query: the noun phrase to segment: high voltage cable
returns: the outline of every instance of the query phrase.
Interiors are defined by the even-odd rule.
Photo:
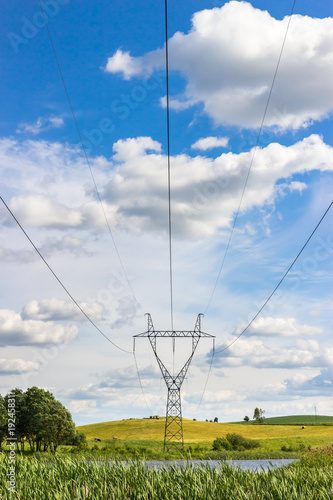
[[[37,247],[27,233],[16,217],[1,196],[0,199],[16,223],[21,230],[24,234],[49,270],[53,275],[58,282],[66,293],[81,312],[97,331],[109,342],[115,347],[123,352],[131,354],[131,351],[128,351],[122,348],[112,341],[96,324],[88,315],[75,299],[48,263]]]
[[[325,217],[329,211],[333,204],[333,201],[332,201],[321,218],[303,246],[291,264],[278,283],[274,289],[258,311],[252,319],[242,331],[229,345],[224,348],[214,353],[217,354],[222,352],[228,349],[245,333],[262,311],[275,293],[286,277],[298,259],[318,228]]]
[[[284,280],[296,262],[311,239],[333,205],[333,201],[332,201],[319,221],[314,229],[301,249],[291,264],[278,283],[269,296],[258,311],[247,325],[236,338],[225,347],[217,351],[213,350],[209,368],[203,392],[198,406],[196,410],[197,411],[201,405],[207,386],[213,363],[214,356],[217,354],[225,351],[238,341],[241,336],[245,333],[262,311],[273,296]]]
[[[168,17],[167,0],[165,0],[165,53],[166,75],[166,103],[167,125],[167,156],[168,178],[168,224],[169,246],[169,271],[170,293],[170,307],[171,327],[172,332],[173,330],[173,283],[172,260],[172,230],[171,207],[171,177],[170,154],[170,121],[169,98],[169,66],[168,43]],[[174,345],[173,350],[174,352]]]
[[[65,81],[63,75],[59,61],[45,15],[41,2],[41,0],[38,1],[45,25],[58,69],[68,102],[82,148],[86,162],[88,166],[93,183],[103,214],[109,232],[112,240],[117,257],[126,280],[129,288],[140,310],[141,307],[137,299],[127,274],[123,263],[112,231],[107,217],[100,193],[99,192],[89,159],[83,141],[79,127],[77,122],[76,117]]]
[[[152,411],[146,399],[146,398],[143,387],[141,377],[139,371],[139,369],[135,352],[134,348],[133,350],[133,354],[136,368],[137,375],[139,382],[143,398],[148,409],[152,414]]]
[[[220,277],[229,249],[231,241],[238,218],[243,201],[244,196],[250,174],[254,161],[260,138],[264,124],[268,109],[273,89],[280,64],[281,59],[290,25],[292,15],[294,11],[296,0],[294,0],[288,22],[286,30],[280,52],[277,63],[269,93],[263,115],[252,156],[246,177],[239,203],[233,223],[227,244],[222,260],[222,261],[212,292],[205,310],[205,314],[206,313],[211,303],[212,299],[217,287]]]

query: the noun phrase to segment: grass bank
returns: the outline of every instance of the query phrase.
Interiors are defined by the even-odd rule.
[[[95,461],[89,464],[79,458],[75,460],[58,457],[54,457],[52,463],[33,457],[29,459],[17,456],[16,471],[16,493],[10,493],[6,486],[6,475],[9,468],[5,454],[0,457],[0,477],[1,499],[40,500],[86,499],[97,500],[101,499],[158,500],[211,500],[215,499],[226,500],[232,499],[243,500],[297,500],[301,499],[312,500],[324,500],[333,498],[333,447],[324,451],[305,453],[300,461],[288,467],[264,472],[256,472],[235,470],[222,463],[218,470],[207,467],[166,468],[149,470],[144,464],[132,462],[126,465],[121,463],[99,463]]]

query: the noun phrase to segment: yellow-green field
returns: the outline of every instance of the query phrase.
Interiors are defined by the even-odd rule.
[[[333,426],[327,425],[308,425],[303,429],[301,425],[251,425],[194,421],[183,418],[184,441],[186,445],[202,445],[206,450],[211,449],[212,443],[216,437],[224,437],[229,433],[235,433],[240,434],[246,438],[260,440],[260,447],[261,451],[273,452],[280,451],[282,446],[289,446],[296,447],[301,444],[313,447],[333,445]],[[165,418],[157,419],[133,419],[80,426],[77,429],[85,434],[89,442],[97,438],[108,441],[116,437],[117,441],[128,442],[147,445],[149,441],[156,444],[163,442],[164,434]]]

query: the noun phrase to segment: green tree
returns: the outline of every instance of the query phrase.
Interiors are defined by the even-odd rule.
[[[254,411],[253,419],[257,421],[255,422],[260,424],[264,423],[264,419],[265,419],[264,415],[265,411],[260,408],[256,407]]]
[[[25,422],[24,418],[22,414],[22,409],[24,398],[24,394],[21,389],[15,388],[8,394],[4,398],[4,402],[6,414],[6,429],[5,434],[7,434],[8,413],[9,407],[8,402],[9,399],[13,399],[14,394],[15,405],[14,403],[15,415],[15,436],[17,440],[16,443],[18,449],[21,447],[22,452],[24,449],[24,440],[26,432],[25,429]]]
[[[75,426],[70,413],[61,403],[53,398],[52,400],[42,402],[39,408],[39,411],[37,416],[41,429],[40,434],[45,450],[49,448],[52,452],[56,452],[57,447],[61,444],[65,444],[69,440],[73,440],[75,436]]]
[[[243,420],[247,422],[251,419],[247,416],[245,416]]]
[[[24,432],[32,451],[46,451],[49,449],[54,453],[59,445],[64,443],[75,435],[75,426],[70,413],[61,403],[54,398],[53,394],[35,386],[26,390],[24,395],[21,413],[25,423]]]
[[[24,398],[22,408],[22,416],[25,421],[25,435],[32,451],[42,451],[43,429],[43,425],[41,419],[42,411],[40,410],[44,407],[44,411],[51,403],[54,398],[50,392],[35,386],[31,388],[28,388],[24,394]]]
[[[5,439],[7,431],[7,409],[6,407],[4,398],[0,395],[0,449],[1,447],[2,441]]]

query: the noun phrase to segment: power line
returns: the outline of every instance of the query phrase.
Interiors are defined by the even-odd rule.
[[[171,326],[171,330],[175,329],[174,328],[173,323],[173,283],[172,260],[172,229],[171,206],[171,177],[170,154],[170,120],[169,97],[169,66],[168,43],[168,19],[167,0],[165,0],[165,49],[166,71],[166,97],[167,129],[167,155],[168,177],[168,224],[169,246],[169,271],[170,293],[170,308]]]
[[[136,369],[137,375],[139,382],[143,398],[148,409],[152,414],[152,411],[148,403],[145,395],[141,378],[139,371],[139,369],[135,352],[135,349],[133,349],[133,353]]]
[[[213,364],[213,361],[216,354],[226,351],[228,349],[239,340],[240,337],[244,334],[259,315],[273,296],[281,284],[292,268],[307,245],[311,239],[325,217],[329,211],[333,204],[333,201],[332,201],[321,218],[309,237],[285,273],[269,296],[256,314],[252,319],[237,337],[225,347],[217,351],[213,350],[209,368],[207,375],[205,384],[203,392],[198,406],[196,410],[197,412],[200,407],[204,397],[208,383]]]
[[[254,161],[260,138],[264,124],[268,109],[273,89],[277,75],[281,60],[286,40],[295,6],[296,0],[294,0],[288,22],[286,30],[281,48],[276,67],[273,77],[269,93],[263,115],[252,156],[244,184],[239,203],[233,223],[230,233],[226,248],[223,256],[222,261],[212,292],[205,310],[205,314],[206,313],[211,303],[214,294],[216,290],[229,249],[231,241],[238,218],[243,201],[244,196],[247,185]]]
[[[295,258],[276,286],[263,304],[259,310],[252,319],[242,331],[229,345],[224,348],[214,353],[217,354],[225,351],[231,347],[248,329],[260,314],[282,283],[302,253],[322,222],[329,211],[333,204],[333,201],[332,201],[321,218],[301,249]]]
[[[77,121],[76,117],[65,81],[57,55],[51,34],[48,25],[42,5],[40,0],[38,1],[45,25],[58,69],[68,102],[82,148],[86,162],[88,166],[94,187],[97,197],[101,207],[106,224],[112,240],[117,257],[126,280],[130,290],[140,310],[141,307],[137,299],[127,274],[122,260],[113,234],[106,213],[102,200],[93,172],[81,134]]]
[[[16,223],[21,230],[24,234],[49,270],[53,275],[58,282],[66,293],[81,312],[97,331],[109,342],[115,347],[123,352],[131,354],[131,352],[124,349],[119,346],[110,339],[103,332],[88,315],[75,299],[48,263],[37,247],[27,233],[16,217],[1,196],[0,199]]]

